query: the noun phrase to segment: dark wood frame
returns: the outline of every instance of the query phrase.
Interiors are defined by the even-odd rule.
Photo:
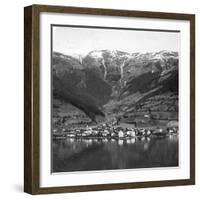
[[[190,185],[195,184],[195,15],[189,14],[166,13],[156,12],[131,11],[123,10],[100,9],[92,8],[69,7],[42,5],[33,5],[24,8],[24,191],[31,194],[61,193],[66,192],[71,192],[94,191],[103,190],[120,189],[137,188],[158,187],[165,186]],[[39,163],[40,154],[39,143],[39,129],[40,125],[39,122],[40,115],[39,92],[40,88],[39,75],[40,71],[39,66],[40,57],[39,48],[40,41],[39,32],[39,17],[41,12],[66,13],[88,14],[93,15],[122,16],[131,17],[154,18],[182,20],[188,20],[190,23],[190,177],[189,179],[162,181],[139,182],[127,183],[123,183],[77,186],[55,187],[41,188],[39,181],[40,174]]]

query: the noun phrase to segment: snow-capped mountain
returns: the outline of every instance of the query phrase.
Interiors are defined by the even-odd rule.
[[[122,105],[127,104],[127,109],[136,106],[138,102],[143,102],[154,96],[158,95],[160,96],[168,94],[174,97],[178,95],[178,78],[179,56],[177,52],[165,51],[142,53],[131,53],[115,50],[95,50],[90,52],[84,57],[75,58],[73,57],[54,52],[53,55],[52,61],[55,79],[60,83],[62,83],[64,89],[68,91],[67,95],[72,99],[76,97],[76,99],[81,98],[83,104],[87,103],[91,103],[94,107],[103,106],[107,108],[111,101],[115,104],[121,102]],[[61,88],[57,88],[54,84],[55,93],[62,93]],[[171,101],[170,105],[167,105],[167,109],[172,105],[179,106],[173,101]],[[79,101],[78,104],[82,104]],[[91,109],[86,106],[89,110]]]
[[[138,53],[132,53],[132,54],[125,52],[114,50],[115,51],[103,50],[95,50],[97,51],[92,51],[87,54],[83,59],[83,63],[86,67],[96,69],[96,71],[100,73],[105,81],[107,81],[110,85],[114,86],[118,82],[120,82],[122,88],[131,77],[136,77],[140,75],[151,71],[152,73],[159,72],[161,73],[167,70],[172,70],[178,67],[178,53],[176,52],[162,51],[158,52],[144,53],[146,54]]]

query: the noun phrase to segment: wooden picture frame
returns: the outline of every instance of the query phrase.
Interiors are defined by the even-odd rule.
[[[66,7],[60,6],[37,5],[34,5],[25,7],[24,12],[24,191],[31,194],[63,193],[64,192],[75,192],[92,191],[117,189],[140,188],[183,185],[190,185],[195,184],[195,16],[191,14],[166,13],[156,12],[123,10],[117,10],[93,8]],[[190,60],[190,117],[189,115],[190,123],[190,131],[189,136],[190,140],[189,145],[190,145],[189,154],[189,178],[167,180],[147,181],[100,184],[79,185],[73,186],[73,185],[49,187],[41,187],[40,182],[41,175],[40,168],[40,147],[41,143],[40,136],[40,125],[41,127],[40,114],[41,107],[40,100],[40,54],[40,44],[41,40],[40,35],[40,14],[43,13],[74,14],[104,17],[105,16],[134,18],[151,19],[158,20],[156,19],[188,21],[190,25],[190,33],[189,31],[190,38],[189,42]]]

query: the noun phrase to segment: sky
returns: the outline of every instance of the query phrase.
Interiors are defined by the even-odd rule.
[[[104,29],[91,28],[69,27],[57,26],[53,26],[52,36],[53,42],[53,50],[64,54],[71,55],[85,55],[93,50],[102,50],[106,49],[111,50],[118,50],[127,52],[132,53],[138,52],[142,53],[151,52],[157,52],[163,50],[175,51],[179,51],[180,41],[180,32],[163,32],[159,31],[129,30]]]

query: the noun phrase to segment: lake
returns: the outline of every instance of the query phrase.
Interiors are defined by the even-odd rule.
[[[84,171],[101,170],[124,169],[144,168],[163,167],[167,167],[178,166],[178,135],[169,135],[171,136],[160,138],[155,138],[149,137],[143,138],[117,139],[108,139],[104,138],[98,139],[89,139],[83,138],[77,139],[73,138],[69,138],[61,140],[52,140],[52,172],[61,172]]]

